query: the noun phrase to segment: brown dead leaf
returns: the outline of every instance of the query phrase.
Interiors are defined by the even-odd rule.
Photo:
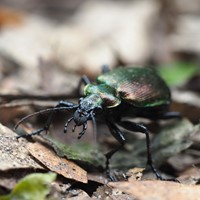
[[[66,198],[66,199],[73,200],[90,200],[91,199],[86,192],[82,190],[79,190],[75,192],[75,194],[69,194]],[[74,193],[74,191],[72,192]]]
[[[0,170],[9,170],[19,168],[27,168],[44,169],[43,167],[33,160],[31,156],[29,154],[26,148],[26,145],[27,141],[25,140],[17,140],[16,137],[17,135],[13,131],[6,127],[1,124],[0,125]]]
[[[179,179],[180,182],[186,184],[194,185],[198,183],[199,183],[200,179],[200,169],[194,165],[188,168],[184,171],[182,171],[178,179]]]
[[[112,187],[117,188],[122,191],[129,194],[133,195],[136,199],[145,200],[199,200],[200,194],[200,186],[192,185],[186,185],[178,183],[173,182],[161,181],[151,180],[147,180],[149,181],[145,181],[125,182],[110,182],[108,185]]]
[[[50,170],[62,175],[67,178],[75,180],[80,182],[87,183],[88,179],[87,176],[87,172],[74,163],[64,158],[59,157],[51,150],[45,146],[41,144],[36,142],[37,143],[28,143],[27,147],[32,156],[33,156],[42,163],[48,168],[50,169]]]
[[[94,173],[96,174],[89,173],[88,176],[88,180],[91,181],[101,183],[103,185],[107,184],[108,183],[108,179],[107,179],[103,176],[101,175],[103,174],[98,174]]]
[[[103,186],[98,187],[96,191],[94,192],[92,197],[94,198],[92,199],[98,199],[115,200],[135,200],[135,198],[134,198],[130,195],[129,194],[125,194],[121,191],[117,189],[118,188],[113,189],[107,185],[103,185]]]

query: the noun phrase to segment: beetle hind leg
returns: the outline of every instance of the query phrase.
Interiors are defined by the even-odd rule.
[[[104,74],[110,71],[109,66],[105,64],[102,66],[102,74]]]
[[[175,179],[166,179],[162,177],[155,167],[154,164],[152,157],[151,150],[151,146],[149,134],[150,136],[150,134],[148,130],[144,125],[135,123],[133,122],[128,121],[125,121],[117,123],[124,128],[131,131],[144,133],[146,137],[146,141],[147,155],[147,163],[150,167],[152,171],[159,180],[167,180],[178,181]]]
[[[178,119],[180,119],[182,117],[181,113],[177,112],[167,112],[162,115],[158,117],[160,118],[158,119],[167,119],[165,120],[170,119],[175,119],[173,118]]]

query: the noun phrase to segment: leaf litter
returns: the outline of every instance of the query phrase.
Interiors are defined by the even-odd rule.
[[[169,181],[165,181],[147,180],[143,180],[145,181],[125,182],[110,182],[108,185],[114,188],[117,188],[123,192],[127,193],[133,196],[137,199],[146,200],[176,200],[174,199],[181,200],[199,200],[200,190],[200,186],[196,185],[186,185]]]
[[[44,169],[43,167],[33,160],[33,159],[28,152],[27,148],[26,147],[27,141],[25,140],[20,140],[20,143],[16,138],[17,134],[13,132],[13,131],[6,127],[1,124],[0,125],[0,164],[0,170],[4,171],[5,170],[15,169],[20,168],[27,168],[40,169]]]
[[[10,161],[11,164],[1,169],[2,170],[7,170],[11,168],[15,168],[13,160],[18,159],[19,155],[23,155],[23,160],[24,162],[28,156],[36,164],[35,168],[47,168],[50,170],[62,175],[67,178],[75,180],[79,182],[87,183],[88,180],[86,171],[82,169],[72,162],[66,159],[66,158],[74,160],[84,161],[90,166],[99,166],[104,161],[97,158],[103,158],[102,152],[96,155],[94,152],[99,149],[89,148],[93,146],[80,145],[78,150],[76,144],[73,148],[61,143],[47,135],[42,137],[46,143],[41,143],[37,142],[33,143],[29,142],[24,139],[16,140],[16,134],[9,129],[1,125],[1,135],[2,149],[8,150],[1,155],[9,154],[8,147],[6,147],[5,138],[7,138],[9,146],[15,154]],[[199,125],[194,126],[186,119],[181,120],[177,120],[163,125],[163,127],[158,134],[153,137],[152,144],[154,157],[157,162],[154,162],[159,165],[167,161],[167,159],[189,148],[194,143],[190,138],[199,132]],[[145,157],[146,153],[145,146],[145,141],[141,140],[137,140],[134,144],[136,147],[135,151],[126,153],[120,152],[111,160],[111,164],[116,164],[120,167],[119,163],[129,169],[133,166],[139,167],[144,166],[146,162]],[[134,182],[136,188],[140,188],[143,182],[141,180],[141,185],[138,183],[135,184],[134,175],[136,178],[142,174],[144,169],[134,169],[126,174],[132,176],[127,183],[131,187],[133,187],[132,182]],[[119,184],[113,185],[109,183],[109,185],[133,197],[137,197],[138,193],[130,193],[129,190],[123,189],[124,185]],[[169,186],[173,193],[173,190],[180,190],[181,194],[184,188],[175,186],[169,182],[166,182]],[[29,165],[19,166],[19,168],[23,167],[28,168],[35,166],[29,162]],[[30,157],[29,153],[42,164],[41,165]],[[157,187],[163,187],[163,185],[156,181],[152,180],[156,184],[158,183]],[[102,190],[96,190],[95,196],[101,191],[102,194]],[[22,146],[24,149],[25,155],[22,154]],[[103,186],[106,182],[99,181]],[[52,148],[47,148],[47,143]],[[17,148],[20,148],[19,152],[17,154]],[[92,179],[98,182],[98,178]],[[108,196],[113,195],[111,191]],[[1,163],[7,163],[7,160]],[[196,187],[194,191],[199,190]],[[55,152],[52,152],[54,148]],[[135,165],[135,159],[137,160]],[[85,154],[80,153],[81,151]],[[13,137],[8,137],[10,135]],[[177,194],[170,194],[175,195]]]
[[[80,182],[87,183],[88,179],[87,178],[87,172],[74,163],[64,158],[58,157],[52,150],[37,142],[35,143],[28,143],[27,148],[28,150],[31,154],[33,156],[42,163],[43,163],[43,165],[52,171],[58,173],[56,174],[60,174],[66,178],[72,179]]]

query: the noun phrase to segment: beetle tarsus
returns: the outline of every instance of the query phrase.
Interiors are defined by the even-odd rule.
[[[76,123],[72,129],[72,132],[74,132],[76,128]]]
[[[84,134],[86,132],[83,131],[81,132],[80,132],[77,138],[80,139],[81,139],[81,138]]]
[[[147,163],[150,167],[152,171],[155,175],[157,179],[161,180],[165,180],[164,179],[154,166],[152,162],[152,160],[148,160]]]
[[[106,170],[106,175],[108,178],[109,179],[111,180],[109,181],[116,182],[118,181],[116,177],[116,176],[111,174],[110,170],[108,170],[107,172]]]

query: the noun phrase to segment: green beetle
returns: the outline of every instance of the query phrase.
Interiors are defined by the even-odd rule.
[[[144,125],[122,119],[125,117],[129,117],[133,118],[138,117],[142,117],[154,120],[163,119],[179,118],[181,113],[175,112],[170,112],[168,111],[171,100],[170,90],[166,84],[156,72],[153,68],[131,67],[121,67],[114,69],[111,72],[105,65],[102,75],[98,76],[95,84],[91,83],[87,77],[83,76],[78,87],[83,83],[85,84],[84,91],[85,97],[80,98],[78,104],[71,103],[66,101],[60,101],[56,107],[40,111],[36,113],[27,116],[18,122],[15,128],[26,119],[36,114],[50,111],[65,110],[74,110],[74,115],[66,123],[64,127],[64,131],[66,134],[68,125],[73,120],[75,124],[73,130],[74,131],[77,126],[82,126],[83,128],[78,137],[80,140],[87,128],[87,121],[92,119],[95,124],[95,118],[103,119],[107,125],[111,133],[116,139],[120,143],[119,147],[112,150],[105,155],[107,159],[106,166],[106,170],[109,176],[109,161],[113,154],[117,152],[125,143],[124,133],[116,126],[122,127],[128,130],[136,132],[140,132],[146,135],[147,157],[147,163],[151,168],[157,178],[163,180],[162,176],[159,174],[154,166],[150,149],[150,144],[149,131]],[[53,112],[52,112],[43,128],[37,130],[29,134],[18,136],[21,137],[28,137],[34,135],[39,134],[43,131],[47,131],[52,121]]]

